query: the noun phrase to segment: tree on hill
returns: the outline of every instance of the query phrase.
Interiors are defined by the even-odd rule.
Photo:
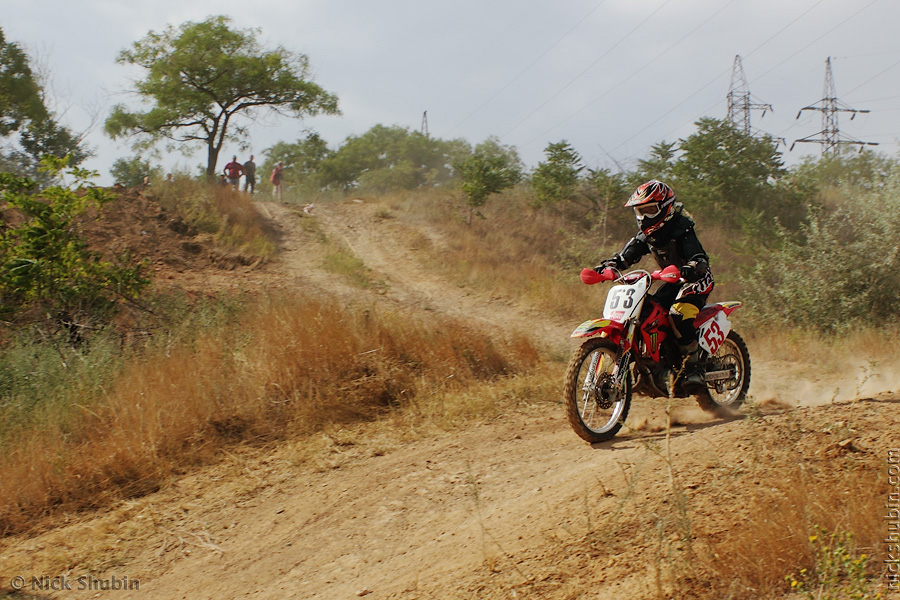
[[[665,181],[669,181],[672,176],[672,171],[679,145],[675,142],[667,142],[663,141],[652,146],[649,158],[639,160],[637,169],[629,179],[634,188],[648,181],[654,179]]]
[[[779,153],[773,140],[756,138],[741,131],[729,121],[703,117],[697,123],[697,132],[680,141],[681,155],[673,167],[674,175],[680,188],[689,194],[697,206],[720,209],[732,204],[745,205],[767,189],[771,181],[787,174]]]
[[[440,185],[447,182],[455,176],[454,164],[472,152],[469,144],[459,139],[446,141],[398,126],[386,126],[378,124],[362,135],[348,137],[342,146],[322,162],[320,172],[322,184],[347,189],[358,186],[371,191],[381,192],[393,189],[413,189],[419,187]]]
[[[322,186],[319,169],[323,161],[332,154],[325,140],[315,132],[311,132],[293,143],[279,142],[263,151],[265,159],[259,169],[258,181],[264,186],[269,185],[270,175],[277,164],[283,163],[283,185],[285,189],[291,189],[295,191],[313,191]]]
[[[555,205],[560,202],[576,199],[581,179],[581,173],[584,169],[581,156],[567,141],[563,140],[557,143],[550,143],[545,149],[546,161],[539,162],[537,167],[532,175],[532,184],[535,194],[537,206]]]
[[[159,177],[163,169],[159,165],[153,166],[149,160],[144,159],[139,156],[135,156],[130,158],[120,158],[115,161],[110,169],[110,173],[117,184],[127,187],[134,187],[142,185],[146,178]]]
[[[805,185],[821,190],[841,186],[850,186],[865,190],[881,187],[898,165],[898,159],[866,149],[859,151],[844,148],[840,153],[822,155],[814,158],[808,157],[804,159],[792,170],[791,178]]]
[[[672,166],[673,185],[679,197],[685,199],[691,211],[702,211],[712,219],[733,226],[737,226],[763,234],[774,216],[786,224],[797,225],[805,211],[805,200],[799,190],[787,184],[788,171],[784,167],[776,142],[770,137],[758,138],[742,132],[729,121],[705,117],[696,122],[698,132],[680,141],[679,149],[682,153]]]
[[[598,227],[603,240],[607,237],[609,207],[617,205],[625,195],[624,175],[600,168],[592,169],[586,167],[580,155],[566,140],[549,144],[545,149],[546,160],[539,163],[531,177],[531,181],[535,196],[535,205],[539,207],[553,206],[590,228]]]
[[[16,43],[6,41],[2,29],[0,29],[0,136],[5,136],[20,129],[29,121],[47,118],[47,112],[40,95],[41,90],[31,69],[27,55]]]
[[[205,145],[207,152],[206,177],[215,178],[218,155],[226,141],[239,142],[245,138],[248,129],[235,121],[239,117],[252,119],[268,112],[298,118],[320,114],[339,114],[337,97],[311,81],[308,58],[279,46],[273,50],[263,50],[257,41],[258,30],[233,30],[227,17],[217,16],[198,23],[187,22],[177,27],[169,27],[161,33],[152,32],[119,54],[118,63],[142,66],[147,76],[136,83],[136,94],[151,105],[147,111],[131,111],[123,105],[115,106],[105,124],[106,132],[113,138],[137,135],[139,148],[165,139],[177,143],[199,143]]]
[[[512,147],[504,146],[493,137],[476,146],[474,153],[456,165],[462,176],[461,188],[467,199],[467,225],[471,225],[475,209],[485,205],[488,197],[512,187],[523,178],[523,165],[516,150]]]

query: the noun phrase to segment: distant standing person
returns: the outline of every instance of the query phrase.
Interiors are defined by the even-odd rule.
[[[224,167],[224,172],[229,182],[235,190],[239,189],[240,178],[243,173],[243,166],[237,161],[237,157],[233,155],[233,160]]]
[[[282,198],[283,162],[279,162],[273,170],[271,175],[270,180],[273,185],[273,196],[280,202]]]
[[[249,160],[243,165],[243,171],[245,178],[244,192],[249,191],[252,195],[255,191],[255,182],[256,166],[253,155],[251,155]]]

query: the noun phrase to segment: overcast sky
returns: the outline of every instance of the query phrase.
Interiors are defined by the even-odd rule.
[[[86,139],[97,155],[85,164],[101,173],[100,184],[112,183],[108,170],[115,159],[134,155],[127,141],[112,141],[104,136],[102,123],[116,102],[138,108],[137,98],[126,93],[141,70],[115,63],[116,55],[149,32],[214,15],[231,16],[235,27],[260,29],[263,46],[281,46],[309,56],[316,83],[338,96],[342,115],[301,120],[281,119],[250,124],[250,150],[224,147],[219,168],[233,155],[262,157],[264,150],[279,141],[293,142],[313,128],[335,149],[350,135],[361,135],[377,123],[420,130],[426,110],[429,134],[445,139],[462,137],[474,145],[492,135],[517,148],[529,168],[541,161],[546,144],[567,139],[592,167],[631,168],[657,143],[690,136],[699,117],[725,118],[735,56],[740,55],[753,103],[771,104],[775,112],[752,112],[752,126],[787,141],[816,136],[823,129],[822,112],[798,110],[821,102],[824,92],[826,58],[831,57],[837,97],[850,108],[871,110],[850,120],[850,113],[839,113],[839,131],[853,139],[881,144],[874,149],[896,157],[900,135],[900,1],[891,0],[457,0],[453,2],[335,0],[314,2],[306,0],[157,0],[150,2],[127,0],[5,0],[0,24],[8,41],[18,42],[50,77],[50,88],[64,124],[79,132],[94,126]],[[172,155],[162,159],[167,168],[195,169],[206,156],[200,151],[191,156]],[[820,154],[820,144],[799,144],[784,156],[791,165],[806,154]]]

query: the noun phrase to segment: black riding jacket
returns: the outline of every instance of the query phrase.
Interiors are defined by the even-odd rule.
[[[661,269],[673,264],[680,269],[687,264],[694,268],[689,281],[700,280],[709,274],[709,259],[694,230],[694,221],[682,212],[682,206],[676,204],[674,216],[658,230],[648,235],[640,232],[628,242],[620,253],[612,259],[617,263],[617,268],[623,269],[636,263],[648,253],[652,253]]]

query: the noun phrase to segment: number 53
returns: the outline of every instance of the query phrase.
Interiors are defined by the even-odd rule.
[[[726,336],[719,325],[719,323],[714,320],[710,322],[709,326],[704,333],[704,339],[709,348],[710,354],[715,354],[720,346],[724,341]]]

